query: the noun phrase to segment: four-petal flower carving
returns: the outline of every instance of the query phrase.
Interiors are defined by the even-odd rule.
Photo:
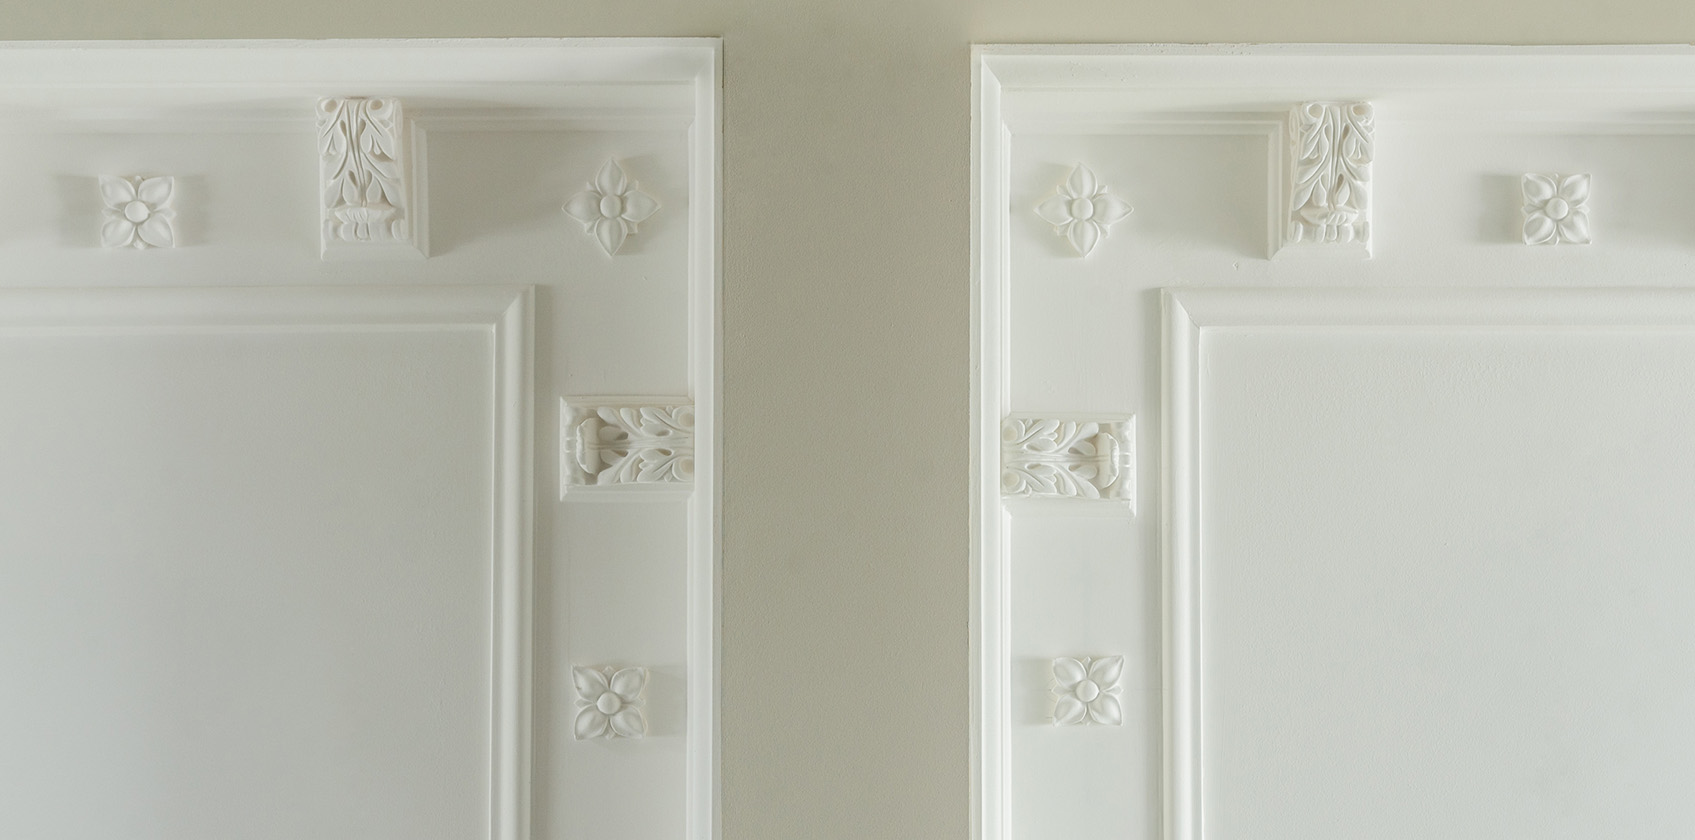
[[[1588,222],[1587,201],[1590,195],[1590,174],[1570,175],[1526,173],[1522,180],[1524,224],[1523,235],[1525,244],[1589,244],[1591,240]]]
[[[564,206],[565,213],[584,224],[585,232],[591,233],[608,255],[616,255],[629,235],[636,232],[638,224],[652,216],[660,206],[656,200],[637,189],[637,184],[629,179],[617,160],[611,159],[601,168],[589,188],[572,196]]]
[[[648,679],[647,669],[636,667],[617,669],[573,666],[572,675],[577,695],[578,710],[574,724],[574,735],[577,740],[600,738],[642,738],[646,732],[646,722],[642,710],[644,703],[643,691]]]
[[[1053,718],[1055,726],[1088,724],[1119,725],[1122,721],[1122,709],[1117,696],[1121,690],[1119,683],[1123,673],[1124,657],[1119,655],[1092,659],[1063,657],[1053,660],[1056,703]]]
[[[174,195],[174,178],[166,176],[144,178],[135,177],[102,176],[98,181],[104,205],[101,238],[103,246],[110,248],[133,247],[137,249],[174,247],[173,210],[170,206]]]
[[[1064,184],[1056,187],[1055,194],[1042,201],[1036,209],[1039,216],[1054,226],[1056,234],[1065,236],[1079,256],[1087,256],[1110,227],[1130,214],[1133,210],[1128,203],[1110,193],[1086,166],[1078,164]]]

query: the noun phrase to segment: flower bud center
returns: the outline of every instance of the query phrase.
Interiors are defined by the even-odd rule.
[[[1072,201],[1070,207],[1070,211],[1073,218],[1079,220],[1087,220],[1092,218],[1095,212],[1095,206],[1091,199],[1087,198],[1079,198]]]
[[[621,698],[616,694],[612,692],[605,692],[596,701],[596,707],[602,714],[611,715],[619,711],[623,705]]]
[[[139,200],[135,200],[126,204],[123,209],[123,213],[126,219],[133,223],[140,223],[147,220],[151,216],[151,211],[145,202]]]
[[[602,216],[606,218],[616,218],[620,216],[622,212],[624,203],[620,196],[610,194],[601,197],[599,209]]]
[[[1550,218],[1556,221],[1561,220],[1568,216],[1570,212],[1570,206],[1564,199],[1556,197],[1547,202],[1544,208],[1545,213]]]
[[[1076,686],[1075,693],[1078,699],[1086,703],[1094,700],[1100,695],[1101,691],[1097,683],[1092,680],[1085,679]]]

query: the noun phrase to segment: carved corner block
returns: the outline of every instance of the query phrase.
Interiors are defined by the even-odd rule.
[[[420,258],[427,254],[420,196],[424,193],[410,124],[404,119],[400,100],[390,97],[334,97],[321,99],[316,109],[320,168],[320,214],[321,256],[326,260],[377,258]]]
[[[1374,107],[1368,102],[1307,102],[1293,108],[1288,121],[1289,166],[1284,220],[1283,250],[1341,252],[1369,256],[1371,245],[1371,171],[1374,155]]]
[[[650,402],[598,400],[592,398],[574,402],[561,400],[561,495],[573,487],[648,487],[656,489],[688,489],[694,480],[694,406],[683,401],[665,402],[657,400]]]
[[[1105,725],[1117,726],[1122,724],[1123,714],[1119,696],[1122,691],[1121,682],[1125,663],[1122,654],[1105,657],[1057,658],[1052,661],[1053,681],[1052,692],[1055,698],[1053,721],[1055,726]]]
[[[1135,509],[1135,418],[1116,420],[1069,420],[1042,418],[1010,417],[1003,421],[1001,479],[1003,495],[1008,498],[1047,498],[1120,501]]]
[[[572,678],[576,693],[577,713],[572,727],[575,740],[608,739],[641,739],[648,733],[644,710],[648,670],[638,667],[616,668],[572,666]]]

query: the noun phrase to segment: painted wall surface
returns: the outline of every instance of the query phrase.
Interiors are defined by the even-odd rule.
[[[1168,3],[1122,0],[868,0],[838,4],[795,0],[657,0],[650,2],[311,0],[241,3],[228,0],[3,0],[0,37],[12,39],[261,38],[528,36],[721,36],[725,38],[723,760],[723,829],[728,840],[968,837],[967,470],[969,243],[969,45],[974,42],[1267,42],[1662,43],[1695,41],[1695,5],[1675,0],[1435,0],[1391,3],[1380,0],[1220,0]]]

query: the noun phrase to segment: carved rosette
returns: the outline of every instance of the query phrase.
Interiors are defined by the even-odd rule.
[[[565,406],[562,412],[564,460],[562,486],[663,485],[692,484],[694,472],[694,406],[685,405],[637,405]]]
[[[1521,181],[1523,200],[1523,242],[1530,245],[1575,244],[1591,244],[1587,203],[1590,195],[1591,176],[1587,173],[1564,176],[1557,174],[1525,173]]]
[[[1117,726],[1122,723],[1123,715],[1119,697],[1125,657],[1117,655],[1097,658],[1078,658],[1062,657],[1052,660],[1054,682],[1052,690],[1055,697],[1053,721],[1056,726],[1097,725]]]
[[[1119,500],[1133,503],[1135,490],[1134,420],[1084,421],[1034,418],[1007,418],[1003,423],[1002,484],[1003,496]]]
[[[1371,217],[1370,192],[1371,166],[1374,154],[1374,122],[1372,105],[1366,102],[1308,102],[1294,108],[1288,124],[1292,159],[1285,242],[1291,245],[1350,246],[1369,250]]]
[[[155,248],[172,248],[176,246],[173,200],[175,195],[174,177],[169,176],[101,176],[99,180],[99,187],[104,206],[100,240],[104,248],[133,248],[139,250]]]
[[[572,732],[576,740],[603,739],[638,739],[645,736],[647,728],[643,707],[645,703],[644,689],[649,679],[646,668],[628,667],[619,669],[572,666],[572,677],[577,696],[576,701],[577,711]]]
[[[323,253],[369,251],[377,246],[410,245],[413,241],[413,209],[408,200],[406,147],[399,99],[344,97],[320,99],[317,110],[320,162],[321,227]]]

